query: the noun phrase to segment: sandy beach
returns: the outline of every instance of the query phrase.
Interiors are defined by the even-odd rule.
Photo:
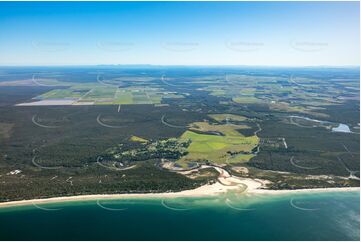
[[[193,197],[205,197],[218,196],[229,191],[239,192],[248,195],[263,194],[276,195],[294,193],[331,192],[339,192],[360,191],[359,187],[329,188],[303,189],[291,190],[270,190],[264,189],[266,184],[270,181],[257,179],[243,178],[231,176],[229,173],[221,168],[215,167],[215,168],[220,174],[217,183],[204,185],[195,189],[178,192],[131,194],[104,194],[84,195],[48,198],[27,200],[13,201],[0,203],[0,208],[38,204],[79,201],[89,201],[117,199],[132,199],[161,198]]]

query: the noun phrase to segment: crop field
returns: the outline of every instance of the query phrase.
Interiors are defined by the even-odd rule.
[[[77,105],[83,103],[87,103],[90,105],[118,105],[125,104],[123,105],[142,104],[160,104],[164,98],[169,99],[176,99],[183,98],[184,96],[175,92],[170,92],[159,88],[143,87],[132,87],[120,88],[117,86],[110,86],[87,84],[73,84],[70,87],[61,89],[55,89],[37,96],[32,99],[36,100],[40,100],[44,101],[49,100],[72,100],[76,101],[70,105]],[[35,106],[36,102],[32,104]]]

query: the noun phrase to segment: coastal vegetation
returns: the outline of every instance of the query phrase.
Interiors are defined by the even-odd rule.
[[[60,74],[54,75],[43,72],[32,80],[32,74],[20,74],[12,69],[3,68],[3,74],[0,78],[0,196],[3,201],[69,195],[103,193],[169,192],[190,189],[214,182],[218,174],[214,167],[221,167],[237,177],[268,180],[267,189],[286,189],[359,186],[359,74],[350,69],[335,72],[327,69],[319,70],[292,70],[293,76],[289,77],[290,70],[258,70],[246,75],[244,69],[226,70],[230,73],[225,79],[218,69],[209,68],[206,72],[198,70],[169,70],[168,75],[162,79],[163,70],[150,70],[132,69],[125,73],[116,69],[100,78],[86,69],[79,68],[77,73],[65,68],[57,70]],[[37,106],[36,101],[66,101],[67,105],[51,105]],[[347,125],[349,132],[336,132],[340,124]],[[26,106],[15,106],[19,103],[36,103]],[[207,167],[193,171],[203,165]]]

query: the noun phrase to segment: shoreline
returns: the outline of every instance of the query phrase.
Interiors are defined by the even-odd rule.
[[[360,187],[351,187],[329,188],[314,188],[306,189],[284,190],[272,190],[262,189],[262,181],[245,178],[235,185],[226,185],[223,183],[218,182],[208,185],[204,185],[195,189],[177,192],[161,193],[143,193],[135,194],[137,193],[119,194],[104,194],[82,195],[69,196],[35,199],[12,201],[0,203],[0,208],[19,207],[28,205],[47,204],[63,202],[87,201],[108,200],[131,199],[171,198],[192,197],[212,197],[224,194],[229,191],[235,191],[240,190],[240,184],[245,185],[247,189],[241,192],[245,195],[261,195],[265,194],[270,195],[283,195],[290,194],[330,192],[347,192],[360,191]]]

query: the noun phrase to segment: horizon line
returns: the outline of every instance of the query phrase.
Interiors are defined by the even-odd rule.
[[[274,67],[280,68],[284,67],[285,68],[322,68],[320,67],[327,68],[360,68],[360,65],[220,65],[216,65],[212,64],[208,65],[207,64],[203,65],[192,65],[182,64],[176,65],[154,64],[66,64],[60,65],[62,64],[56,65],[4,65],[0,64],[0,68],[5,67],[103,67],[107,66],[120,67],[127,67],[125,66],[134,67],[138,66],[149,67],[259,67],[276,68]]]

